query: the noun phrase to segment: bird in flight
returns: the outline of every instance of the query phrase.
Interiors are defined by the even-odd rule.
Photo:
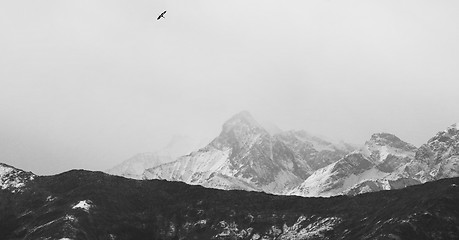
[[[160,20],[161,18],[165,18],[164,15],[166,12],[165,10],[164,12],[160,14],[157,18],[157,20]]]

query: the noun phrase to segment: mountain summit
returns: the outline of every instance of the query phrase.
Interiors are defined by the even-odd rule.
[[[412,160],[417,149],[415,146],[404,141],[392,134],[388,133],[376,133],[371,136],[370,140],[366,142],[362,151],[365,155],[371,159],[376,165],[378,169],[384,172],[391,172]]]
[[[223,125],[222,133],[228,132],[239,128],[244,128],[257,129],[264,130],[261,126],[252,116],[248,111],[243,111],[235,115],[225,122]]]

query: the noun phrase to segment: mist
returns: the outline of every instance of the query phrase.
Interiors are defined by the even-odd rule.
[[[104,171],[137,153],[155,151],[165,146],[175,134],[210,140],[218,135],[222,124],[233,115],[243,110],[249,111],[258,121],[274,123],[283,130],[298,129],[361,145],[375,132],[389,132],[419,147],[437,132],[459,121],[459,45],[459,2],[455,1],[287,1],[202,1],[111,1],[105,0],[61,1],[55,0],[27,1],[2,1],[0,8],[0,161],[39,174],[51,174],[78,168]],[[156,17],[165,10],[165,18],[157,21]]]

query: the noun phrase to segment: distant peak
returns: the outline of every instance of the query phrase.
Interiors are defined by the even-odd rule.
[[[234,115],[231,119],[237,118],[244,119],[249,119],[253,120],[253,116],[247,111],[243,110],[245,111],[242,111]]]
[[[455,123],[451,125],[444,130],[437,133],[436,136],[435,136],[428,141],[429,143],[438,141],[443,142],[454,141],[458,141],[459,137],[459,123]]]
[[[417,148],[413,145],[402,140],[393,134],[387,133],[374,133],[369,140],[365,145],[371,144],[369,145],[375,144],[381,146],[387,146],[408,150],[413,150]]]
[[[389,133],[382,132],[384,133],[375,133],[372,135],[370,140],[378,140],[382,139],[390,141],[400,141],[402,140],[393,134]]]
[[[234,126],[243,125],[247,125],[251,127],[256,127],[261,128],[260,124],[256,121],[248,111],[243,111],[238,113],[225,122],[224,126],[223,124],[223,129],[226,130],[228,130],[234,127]]]

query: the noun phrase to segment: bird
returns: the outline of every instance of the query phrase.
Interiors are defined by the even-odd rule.
[[[160,14],[157,18],[157,20],[160,20],[161,18],[165,18],[164,15],[166,12],[165,10],[164,12]]]

